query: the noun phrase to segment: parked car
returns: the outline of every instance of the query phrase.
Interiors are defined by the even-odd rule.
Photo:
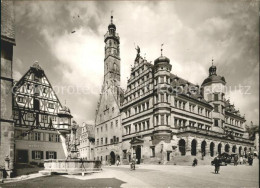
[[[225,166],[230,163],[231,163],[231,157],[232,159],[231,155],[230,155],[227,153],[222,153],[221,155],[220,153],[220,157],[219,155],[221,163],[220,164],[221,166]],[[211,165],[214,165],[215,164],[214,159],[212,162],[211,160]]]
[[[220,158],[221,161],[220,166],[227,166],[227,164],[223,158]],[[215,161],[213,161],[215,160],[211,161],[211,165],[215,165]]]

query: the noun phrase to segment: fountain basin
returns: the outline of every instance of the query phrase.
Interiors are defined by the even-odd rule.
[[[102,170],[101,167],[101,161],[90,160],[76,159],[50,159],[44,161],[44,170],[42,171],[40,171],[40,173],[45,174],[59,173],[72,174],[85,173],[98,172]]]

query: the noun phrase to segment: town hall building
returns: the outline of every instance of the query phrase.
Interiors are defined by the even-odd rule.
[[[108,27],[108,31],[105,36],[104,80],[96,112],[95,127],[95,159],[100,160],[105,164],[114,164],[117,159],[127,165],[133,158],[137,159],[137,163],[172,164],[177,164],[183,161],[189,161],[195,158],[206,160],[224,152],[244,155],[249,152],[253,146],[245,130],[245,118],[225,96],[225,89],[226,81],[224,77],[217,74],[217,69],[212,60],[212,65],[209,69],[209,74],[200,86],[192,83],[172,73],[175,69],[171,64],[170,59],[164,56],[161,48],[161,55],[152,64],[140,55],[140,48],[137,46],[137,54],[132,66],[130,77],[127,82],[127,87],[124,92],[120,86],[120,66],[121,61],[120,56],[120,39],[113,21],[113,17],[111,17],[111,22]]]

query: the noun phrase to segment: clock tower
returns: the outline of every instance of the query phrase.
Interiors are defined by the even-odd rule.
[[[110,86],[120,86],[120,39],[118,35],[118,33],[116,33],[116,27],[114,23],[113,25],[113,16],[111,16],[111,22],[108,27],[108,30],[104,37],[105,47],[104,69],[104,83],[107,90]]]

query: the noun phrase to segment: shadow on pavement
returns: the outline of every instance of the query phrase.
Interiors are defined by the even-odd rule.
[[[42,188],[69,187],[113,187],[113,188],[117,187],[121,187],[122,184],[127,183],[115,178],[102,178],[86,180],[83,180],[68,178],[62,176],[56,175],[52,175],[54,176],[48,176],[32,179],[16,182],[4,184],[0,184],[1,188],[13,187],[26,188]]]

